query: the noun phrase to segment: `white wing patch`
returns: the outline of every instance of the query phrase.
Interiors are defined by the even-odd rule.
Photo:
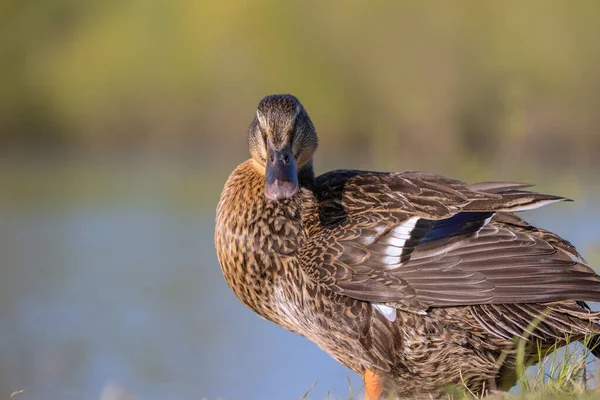
[[[482,227],[486,226],[491,220],[494,217],[495,213],[493,214],[489,217],[484,220],[484,223]]]
[[[396,226],[386,233],[385,238],[382,242],[386,245],[381,252],[386,256],[381,259],[386,267],[387,268],[396,268],[400,262],[400,258],[403,252],[406,241],[411,238],[411,234],[416,225],[417,221],[421,218],[417,217],[411,217],[403,223]]]
[[[489,217],[485,219],[483,224],[481,228],[476,232],[477,238],[478,236],[480,231],[489,224],[491,220],[496,214],[496,212]]]
[[[403,223],[398,225],[389,231],[390,235],[397,239],[397,240],[390,244],[397,247],[403,247],[406,241],[411,238],[411,233],[415,227],[417,222],[421,218],[417,217],[412,217],[408,219]]]
[[[372,302],[374,303],[371,303],[373,307],[387,319],[392,322],[396,321],[397,311],[395,308],[378,303]]]
[[[390,251],[395,253],[390,253],[387,255],[393,256],[397,255],[399,256],[407,240],[411,239],[411,234],[416,225],[417,221],[421,218],[417,217],[411,217],[403,223],[398,225],[390,230],[387,234],[390,238],[386,240],[386,244],[392,247]],[[400,249],[400,253],[396,254],[394,248]]]

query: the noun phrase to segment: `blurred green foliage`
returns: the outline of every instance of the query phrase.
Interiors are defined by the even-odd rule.
[[[5,0],[0,6],[0,154],[4,156],[35,149],[42,153],[73,155],[115,153],[132,154],[145,153],[168,157],[199,160],[206,165],[227,168],[247,155],[245,133],[259,99],[269,93],[288,92],[297,95],[308,109],[322,138],[319,165],[455,171],[476,179],[488,177],[496,169],[527,178],[525,167],[541,168],[550,175],[561,170],[560,180],[570,181],[573,174],[598,169],[600,102],[600,3],[596,1],[494,1],[472,0],[442,1],[262,1],[134,0],[123,1],[37,0]]]

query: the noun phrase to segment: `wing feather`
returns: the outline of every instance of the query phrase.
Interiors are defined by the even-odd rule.
[[[490,305],[481,310],[478,318],[490,322],[499,310],[491,305],[550,302],[570,299],[600,301],[600,280],[571,245],[556,235],[532,227],[511,213],[567,199],[520,190],[531,185],[508,182],[489,182],[470,185],[436,175],[414,172],[388,174],[343,170],[329,173],[318,178],[316,194],[318,205],[319,228],[315,230],[304,250],[302,266],[309,276],[340,294],[390,307],[421,313],[432,307],[464,305]],[[512,332],[523,328],[524,320],[501,322],[500,332]],[[534,311],[524,308],[526,316]],[[508,307],[505,312],[515,311]]]

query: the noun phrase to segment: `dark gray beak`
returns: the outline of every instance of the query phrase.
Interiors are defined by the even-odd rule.
[[[296,162],[288,147],[280,150],[269,150],[267,159],[266,172],[265,196],[271,200],[280,200],[290,198],[297,194],[299,190]]]

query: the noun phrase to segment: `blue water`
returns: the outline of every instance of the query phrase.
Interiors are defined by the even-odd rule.
[[[299,399],[317,381],[309,397],[315,399],[349,398],[348,376],[354,389],[361,388],[361,380],[354,373],[337,363],[307,340],[259,318],[240,304],[222,278],[213,247],[214,212],[212,208],[182,211],[173,206],[143,206],[124,203],[119,205],[68,207],[51,206],[0,211],[0,396],[6,399],[13,390],[25,389],[16,399],[99,399],[107,385],[115,385],[142,399]],[[572,204],[551,206],[528,214],[529,220],[556,231],[576,244],[584,254],[600,241],[600,214]]]

